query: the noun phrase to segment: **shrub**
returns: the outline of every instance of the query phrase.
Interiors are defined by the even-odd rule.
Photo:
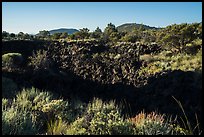
[[[196,39],[194,40],[190,43],[186,44],[185,49],[184,49],[186,53],[191,54],[195,54],[201,49],[202,45],[202,39]]]
[[[68,123],[73,122],[76,118],[77,116],[81,115],[83,108],[83,107],[82,103],[78,101],[69,103],[69,102],[62,99],[55,99],[53,95],[48,92],[39,91],[38,89],[33,88],[29,89],[23,89],[20,93],[16,95],[16,99],[13,101],[13,105],[23,109],[26,109],[32,112],[33,118],[33,123],[35,123],[37,127],[42,131],[39,132],[43,132],[43,130],[49,130],[50,135],[52,130],[53,126],[57,124],[56,122],[60,120],[60,119],[67,122]],[[50,125],[49,121],[56,121]],[[48,122],[50,127],[46,127]],[[82,109],[82,110],[78,110],[78,109]],[[60,124],[64,124],[63,122]]]
[[[101,135],[107,134],[108,135],[124,135],[133,134],[133,131],[132,124],[125,120],[123,120],[123,119],[119,113],[112,110],[112,111],[108,113],[102,112],[98,112],[93,118],[90,123],[91,124],[90,126],[91,132],[92,134]]]
[[[64,121],[68,121],[66,122],[70,123],[74,121],[75,121],[78,116],[81,116],[84,110],[84,104],[79,100],[78,99],[73,101],[68,102],[68,101],[61,99],[56,99],[58,100],[53,100],[45,104],[41,107],[41,111],[45,114],[48,120],[57,120],[62,119]]]
[[[198,53],[194,55],[189,55],[183,54],[185,55],[180,54],[182,55],[177,55],[176,57],[172,58],[172,64],[171,62],[172,70],[177,70],[179,69],[185,71],[190,71],[201,70],[202,68],[202,52],[200,51],[198,51]]]
[[[162,52],[159,54],[152,57],[151,61],[147,62],[148,58],[144,56],[139,56],[144,60],[146,60],[147,64],[143,64],[143,65],[138,71],[138,73],[139,77],[144,76],[142,77],[146,76],[145,77],[159,73],[163,71],[170,70],[179,70],[179,69],[183,71],[193,71],[202,70],[202,50],[199,50],[196,55],[180,54],[174,55],[172,54],[171,58],[168,54],[168,52]]]
[[[49,124],[48,122],[48,129],[46,134],[49,135],[62,135],[66,134],[66,131],[68,127],[68,124],[65,122],[61,120],[63,119],[58,119],[60,120],[56,120],[52,121],[52,119]]]
[[[39,132],[43,132],[43,130],[45,130],[48,119],[46,118],[46,114],[43,113],[41,109],[42,109],[43,105],[47,104],[48,103],[52,101],[53,95],[48,92],[44,92],[39,90],[32,87],[31,89],[23,89],[20,93],[16,95],[16,97],[13,102],[12,105],[22,109],[27,109],[30,113],[31,111],[33,122],[39,130]]]
[[[9,103],[8,99],[4,98],[2,98],[2,111],[7,109],[8,105],[8,101]]]
[[[70,124],[66,132],[66,135],[86,135],[91,134],[88,132],[88,128],[85,122],[84,124],[85,121],[85,118],[83,117],[79,118],[77,118],[74,122]]]
[[[129,134],[133,134],[134,132],[132,126],[132,124],[128,121],[124,120],[121,115],[118,108],[113,101],[106,103],[105,104],[102,100],[96,99],[94,99],[93,102],[88,104],[87,110],[84,116],[80,118],[79,117],[76,121],[72,123],[67,131],[67,134],[85,134],[104,135],[110,135]]]
[[[179,126],[180,125],[172,124],[173,122],[170,120],[166,120],[164,119],[164,115],[158,114],[156,112],[152,112],[148,114],[143,112],[141,112],[133,118],[130,119],[130,121],[134,123],[135,127],[135,134],[140,135],[170,135],[185,134],[184,131],[187,132]]]
[[[2,134],[5,135],[30,135],[37,134],[37,129],[36,125],[32,122],[32,117],[31,113],[27,110],[26,109],[22,110],[22,109],[18,107],[14,107],[13,105],[9,108],[5,108],[7,109],[2,110]]]
[[[51,67],[52,66],[52,62],[51,61],[48,57],[47,51],[43,50],[39,50],[35,53],[33,53],[33,55],[29,57],[30,61],[29,65],[31,66],[36,70],[43,69],[47,69]]]
[[[18,90],[17,84],[11,79],[4,77],[2,77],[2,97],[6,98],[10,98],[14,97]]]
[[[163,123],[164,121],[164,119],[162,115],[157,115],[157,114],[153,112],[154,113],[147,114],[143,112],[140,113],[130,120],[135,124],[136,131],[135,129],[136,133],[136,134],[141,135],[148,135],[169,134],[170,131],[171,133],[171,130],[166,130],[169,128],[164,127]]]
[[[52,101],[48,103],[43,105],[42,108],[42,112],[44,112],[46,114],[48,121],[51,120],[59,119],[63,119],[64,121],[64,119],[69,120],[73,118],[71,117],[68,108],[69,110],[69,105],[67,101],[63,101],[62,99],[57,99],[59,100],[52,100]]]
[[[10,100],[6,99],[2,99],[2,110],[4,114],[2,118],[4,121],[5,128],[1,130],[3,130],[4,134],[26,134],[45,133],[46,129],[47,130],[47,134],[61,134],[61,132],[65,132],[66,127],[67,123],[71,121],[71,122],[75,120],[77,115],[76,112],[81,112],[78,110],[79,111],[75,111],[81,107],[81,103],[77,101],[76,103],[72,103],[72,105],[69,105],[68,101],[64,101],[63,99],[57,99],[59,100],[54,99],[53,95],[48,92],[44,92],[34,88],[30,88],[32,89],[24,89],[16,95],[16,99],[15,97],[10,103]],[[11,125],[9,124],[13,122],[17,123],[15,125],[11,126]],[[7,132],[7,129],[10,125],[11,127]],[[33,128],[34,128],[33,131],[29,131]],[[19,114],[18,117],[15,115]],[[76,113],[71,113],[74,112]],[[20,121],[20,126],[19,124]]]
[[[2,67],[6,67],[8,70],[12,70],[18,67],[22,64],[23,60],[23,58],[21,54],[19,53],[9,53],[2,55]]]
[[[16,95],[16,99],[15,103],[22,107],[22,108],[26,108],[30,110],[40,110],[42,107],[44,105],[50,102],[51,102],[51,101],[53,97],[53,95],[48,92],[44,92],[34,88],[33,86],[31,89],[23,89],[20,93]]]
[[[75,121],[77,118],[77,117],[81,117],[83,114],[86,108],[87,104],[82,102],[79,98],[74,97],[74,98],[71,99],[69,105],[69,110],[68,108],[69,114],[67,118],[68,122],[70,122],[70,123]]]

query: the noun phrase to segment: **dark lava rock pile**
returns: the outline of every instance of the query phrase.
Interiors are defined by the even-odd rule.
[[[63,46],[59,43],[55,43],[55,45],[49,46],[48,53],[51,58],[56,61],[59,67],[65,71],[71,71],[85,79],[87,79],[99,82],[103,84],[113,84],[118,83],[129,84],[133,84],[137,87],[137,75],[136,71],[140,68],[141,64],[139,60],[139,45],[134,43],[128,43],[122,42],[112,46],[108,45],[104,45],[97,43],[92,43],[86,42],[88,43],[80,43],[69,45],[69,43],[63,43]]]

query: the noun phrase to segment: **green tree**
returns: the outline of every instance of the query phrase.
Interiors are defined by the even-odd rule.
[[[139,28],[139,31],[145,31],[146,30],[143,23],[142,23]]]
[[[76,38],[76,37],[75,33],[68,35],[68,38],[72,40],[75,40]]]
[[[19,39],[23,39],[24,37],[24,33],[23,32],[19,32],[17,35]]]
[[[198,38],[202,39],[202,22],[200,23],[199,24],[197,28],[197,32],[198,36],[197,34]]]
[[[95,31],[92,33],[91,33],[90,37],[93,38],[97,39],[101,38],[102,34],[102,31],[98,26]]]
[[[156,35],[154,31],[152,30],[146,30],[139,33],[141,34],[137,36],[139,37],[138,40],[139,38],[141,42],[144,43],[149,43],[157,41],[156,40],[156,36],[154,35]]]
[[[175,48],[180,51],[178,52],[183,52],[185,48],[186,44],[190,43],[194,40],[199,37],[198,32],[198,26],[200,25],[193,23],[195,24],[189,24],[185,23],[181,24],[178,24],[180,25],[175,24],[168,26],[157,33],[162,33],[159,38],[156,39],[161,42],[163,46],[167,47],[168,49]]]
[[[116,28],[114,24],[110,23],[109,23],[105,29],[104,32],[103,38],[105,42],[111,42],[109,41],[115,42],[119,40],[120,38],[120,36],[117,29]]]
[[[39,38],[45,39],[50,37],[50,32],[46,30],[42,30],[44,31],[39,31],[39,33],[37,35],[38,39]]]
[[[16,35],[13,33],[12,32],[9,36],[12,38],[15,38]]]
[[[3,31],[2,34],[2,38],[6,38],[9,37],[9,33],[5,31]]]
[[[138,40],[138,36],[136,34],[128,33],[123,37],[122,36],[121,41],[126,42],[136,42]]]
[[[60,36],[60,38],[63,38],[64,39],[68,37],[68,33],[67,32],[63,32]]]
[[[81,29],[77,32],[75,33],[75,37],[78,39],[84,39],[89,38],[90,34],[89,33],[89,29],[87,28],[83,28]]]
[[[27,39],[31,39],[30,35],[28,33],[24,34],[24,37],[22,38]]]
[[[56,39],[54,40],[61,38],[59,37],[63,34],[61,33],[55,33],[52,35],[52,39]]]

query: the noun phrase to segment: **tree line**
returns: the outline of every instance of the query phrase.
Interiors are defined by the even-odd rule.
[[[195,23],[189,24],[185,23],[179,24],[173,24],[168,26],[164,28],[154,29],[147,29],[142,25],[139,26],[141,27],[133,27],[132,30],[128,31],[118,31],[117,27],[114,24],[110,23],[108,23],[103,32],[98,26],[92,33],[88,28],[83,28],[76,32],[72,34],[68,34],[67,32],[50,34],[50,32],[46,30],[39,31],[39,33],[35,35],[31,35],[27,33],[19,32],[18,34],[10,33],[9,33],[5,31],[2,32],[2,39],[5,40],[60,40],[70,41],[75,40],[81,40],[88,39],[102,41],[105,43],[128,42],[134,42],[132,43],[139,42],[144,44],[155,43],[156,43],[167,49],[173,49],[180,52],[186,47],[184,46],[194,45],[198,43],[201,44],[202,42],[202,22],[200,23]]]

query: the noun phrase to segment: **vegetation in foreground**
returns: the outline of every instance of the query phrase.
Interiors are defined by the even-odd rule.
[[[193,134],[189,130],[184,127],[181,127],[177,122],[176,124],[176,119],[172,120],[169,116],[162,115],[156,112],[146,113],[144,111],[139,113],[134,117],[125,116],[121,114],[121,108],[116,105],[114,101],[105,102],[100,99],[95,98],[87,104],[81,102],[80,100],[68,101],[61,98],[54,98],[52,94],[48,92],[39,90],[34,88],[29,89],[25,89],[18,93],[13,99],[9,99],[2,98],[2,133],[5,135],[29,135],[33,134],[40,135],[175,135],[179,134],[184,135]]]

